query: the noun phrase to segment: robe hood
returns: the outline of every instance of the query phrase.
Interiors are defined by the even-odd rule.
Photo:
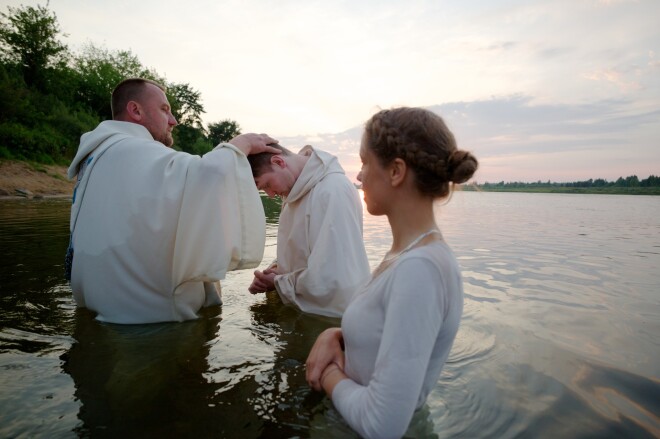
[[[153,138],[147,129],[141,125],[129,122],[111,120],[107,120],[100,123],[93,131],[85,133],[81,136],[80,144],[77,152],[67,172],[68,178],[72,180],[78,173],[80,165],[85,158],[107,140],[115,136],[117,141],[122,138],[131,137],[142,138],[148,140],[153,140]]]
[[[328,175],[334,173],[345,174],[336,157],[324,151],[318,150],[309,145],[302,148],[298,154],[310,156],[302,171],[291,190],[288,196],[283,199],[283,203],[292,203],[302,198],[320,181]]]

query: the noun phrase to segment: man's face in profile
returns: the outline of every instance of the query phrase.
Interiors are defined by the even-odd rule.
[[[147,84],[139,103],[143,114],[143,118],[141,124],[149,131],[153,138],[168,147],[172,146],[174,141],[172,135],[172,128],[178,124],[171,112],[171,108],[164,92],[159,88],[152,84]]]
[[[271,158],[270,169],[254,179],[256,185],[259,190],[264,190],[270,199],[276,196],[286,197],[295,184],[296,180],[287,164],[286,160],[280,155],[273,155]]]

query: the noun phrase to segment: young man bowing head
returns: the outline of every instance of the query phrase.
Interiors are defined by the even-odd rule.
[[[362,205],[355,187],[347,178],[336,157],[326,152],[307,146],[296,154],[279,145],[274,145],[282,154],[265,152],[248,157],[257,188],[264,191],[269,197],[280,196],[283,201],[279,222],[277,242],[277,261],[264,271],[255,271],[255,277],[249,289],[252,294],[276,289],[282,301],[295,306],[305,312],[334,317],[340,317],[356,291],[369,278],[369,267],[362,236]]]

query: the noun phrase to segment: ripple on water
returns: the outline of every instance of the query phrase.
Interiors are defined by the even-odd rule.
[[[0,332],[0,351],[5,352],[12,351],[26,353],[32,353],[41,356],[48,356],[59,355],[65,352],[73,344],[73,339],[65,335],[45,335],[13,328],[3,328]]]
[[[77,415],[80,403],[71,397],[74,392],[74,383],[68,375],[61,373],[60,358],[54,355],[36,356],[20,352],[13,353],[3,352],[0,362],[0,408],[0,437],[68,437],[79,422]]]
[[[429,396],[427,404],[433,420],[435,430],[440,437],[471,438],[512,437],[504,434],[518,418],[518,414],[504,405],[493,402],[502,400],[503,394],[502,389],[498,388],[497,383],[491,376],[476,375],[470,374],[469,380],[465,378],[464,382],[452,382],[442,378]]]
[[[448,374],[456,373],[463,367],[475,362],[485,361],[494,349],[496,344],[496,338],[495,334],[478,330],[474,327],[468,326],[462,326],[458,332],[451,351],[446,363],[445,369]]]
[[[464,193],[445,206],[441,226],[465,273],[465,308],[460,330],[444,371],[428,398],[428,420],[421,419],[422,437],[477,437],[660,437],[658,366],[658,235],[659,205],[649,199],[594,197]],[[304,380],[304,360],[317,334],[331,323],[314,320],[283,306],[276,295],[250,295],[246,290],[252,279],[251,269],[229,273],[223,285],[225,305],[190,323],[127,329],[101,324],[75,310],[70,291],[61,283],[62,255],[68,241],[69,203],[49,204],[34,201],[0,205],[0,310],[0,408],[0,437],[62,437],[67,435],[146,436],[188,435],[198,437],[354,437],[328,399],[308,389]],[[372,268],[378,263],[392,242],[386,218],[365,216],[364,235]],[[262,270],[275,256],[276,218],[270,219]]]

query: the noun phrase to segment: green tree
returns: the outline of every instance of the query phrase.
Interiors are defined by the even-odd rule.
[[[639,187],[640,185],[640,183],[638,177],[635,175],[631,176],[628,176],[626,179],[626,183],[627,187]]]
[[[237,122],[229,119],[226,119],[219,122],[208,124],[208,138],[212,145],[217,145],[220,143],[229,141],[234,137],[241,134],[241,129]]]
[[[83,52],[74,59],[74,65],[80,76],[80,83],[78,91],[79,100],[103,119],[112,119],[110,100],[111,93],[115,86],[124,79],[132,77],[142,77],[164,83],[164,78],[160,78],[155,72],[143,66],[137,57],[131,51],[121,51],[113,52],[102,47],[89,44],[83,47]]]
[[[175,127],[173,131],[174,141],[174,147],[179,150],[187,152],[191,154],[202,155],[211,150],[212,146],[205,136],[203,132],[198,128],[183,124],[180,124]]]
[[[31,7],[20,6],[0,15],[0,157],[28,159],[49,163],[56,162],[65,163],[75,154],[81,134],[94,128],[100,120],[111,119],[110,99],[113,88],[121,81],[130,77],[141,77],[154,80],[168,87],[168,98],[172,106],[172,111],[179,123],[173,132],[176,148],[194,154],[204,154],[213,146],[207,135],[201,116],[205,112],[201,100],[201,93],[186,83],[167,83],[166,79],[143,65],[137,57],[129,51],[112,51],[89,44],[77,56],[71,56],[66,47],[57,38],[62,35],[55,14],[43,6]],[[218,142],[229,139],[240,133],[238,125],[228,120],[220,123],[216,132]]]
[[[25,83],[21,75],[15,72],[8,66],[0,64],[0,102],[3,102],[0,106],[0,122],[11,121],[17,121],[29,113],[28,106],[28,91]]]
[[[17,64],[21,67],[26,84],[45,90],[48,69],[56,65],[65,65],[68,48],[58,40],[61,31],[55,14],[43,6],[31,7],[31,6],[15,8],[8,7],[8,13],[0,13],[0,43],[6,58],[2,62],[12,62]]]
[[[8,13],[0,13],[0,46],[1,50],[0,83],[0,99],[2,109],[0,113],[0,148],[4,157],[35,160],[46,163],[60,162],[65,163],[74,154],[81,133],[98,123],[92,114],[81,110],[75,99],[78,74],[67,65],[68,59],[67,49],[58,39],[60,31],[56,16],[45,7],[32,7],[8,8]]]
[[[201,116],[205,111],[201,102],[201,92],[194,90],[188,83],[171,83],[167,85],[167,93],[168,99],[172,108],[171,111],[178,123],[173,132],[175,143],[175,148],[194,154],[201,155],[207,152],[212,148],[206,137],[205,129],[202,124]]]
[[[645,179],[640,182],[640,186],[647,187],[660,187],[660,177],[654,175],[650,175],[647,179]]]
[[[201,116],[205,111],[201,101],[201,92],[194,90],[188,83],[171,83],[167,85],[167,95],[172,108],[172,113],[180,125],[185,125],[199,129],[204,133]]]

